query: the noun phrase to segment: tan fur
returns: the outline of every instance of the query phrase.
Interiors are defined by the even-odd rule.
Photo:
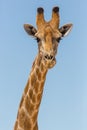
[[[38,53],[33,63],[29,78],[25,88],[24,91],[19,107],[17,117],[17,119],[15,123],[14,130],[38,130],[37,118],[42,97],[44,85],[46,77],[46,75],[48,71],[48,69],[53,68],[56,63],[56,59],[55,57],[57,53],[58,41],[62,36],[66,35],[65,33],[70,31],[72,24],[68,24],[59,29],[59,9],[58,7],[54,7],[52,13],[52,19],[48,22],[47,23],[44,19],[44,12],[43,8],[38,8],[37,12],[37,16],[36,21],[37,29],[35,29],[32,25],[28,24],[25,24],[24,27],[27,33],[32,36],[38,39]]]

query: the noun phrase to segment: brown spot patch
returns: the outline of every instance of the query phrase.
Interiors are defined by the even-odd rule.
[[[39,72],[39,68],[36,68],[36,74],[37,76]]]
[[[19,107],[20,109],[22,105],[24,100],[24,96],[23,95],[20,103]]]
[[[38,80],[41,80],[41,72],[39,72],[38,75]]]
[[[32,87],[29,91],[29,95],[31,99],[33,95],[33,92]]]
[[[36,122],[38,113],[37,110],[32,117],[32,120],[33,124]]]
[[[35,74],[32,74],[31,77],[31,86],[35,86],[34,85],[36,82],[36,78]]]
[[[16,121],[14,128],[14,130],[17,130],[18,126],[18,121]]]
[[[26,94],[28,90],[29,86],[29,79],[24,90],[25,95]]]
[[[36,94],[38,92],[39,84],[38,80],[35,85],[35,88],[34,89]]]
[[[24,124],[26,116],[24,110],[22,108],[19,112],[18,116],[19,116],[18,120],[19,118],[19,126],[23,128],[24,128]]]
[[[43,80],[40,84],[39,91],[42,92],[43,90],[44,82]]]
[[[19,112],[19,125],[22,129],[27,130],[31,129],[32,125],[31,126],[31,121],[30,120],[26,114],[23,109]]]
[[[25,100],[25,107],[27,111],[29,114],[30,115],[32,115],[34,110],[34,106],[30,101],[31,99],[27,96]]]
[[[42,62],[41,66],[41,70],[43,73],[44,69],[44,66]]]
[[[44,73],[43,71],[42,79],[45,80],[46,75],[47,71],[45,71]]]
[[[36,123],[33,129],[34,130],[38,130],[38,127],[37,123]]]
[[[40,105],[40,102],[36,105],[35,109],[36,108],[37,111]]]
[[[40,102],[41,101],[42,93],[39,93],[37,96],[37,101]]]
[[[41,62],[41,57],[39,55],[39,59],[38,57],[36,64],[38,65],[36,66],[40,66]],[[41,21],[40,20],[40,22],[41,22]]]
[[[35,103],[36,101],[36,97],[34,93],[32,97],[32,102]]]
[[[32,125],[29,119],[25,118],[24,126],[24,130],[31,130],[32,126]]]

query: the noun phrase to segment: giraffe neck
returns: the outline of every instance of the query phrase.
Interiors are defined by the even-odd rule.
[[[28,80],[27,84],[24,90],[24,91],[20,104],[18,113],[17,118],[15,125],[14,130],[38,130],[37,122],[37,118],[40,104],[42,96],[44,83],[45,82],[46,74],[48,70],[45,66],[45,65],[41,56],[41,55],[38,54],[38,55],[35,60],[33,64],[29,79]]]

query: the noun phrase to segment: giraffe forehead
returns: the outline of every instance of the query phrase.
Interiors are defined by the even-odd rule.
[[[52,28],[50,24],[48,24],[42,27],[42,28],[38,30],[36,36],[40,38],[42,38],[47,37],[47,36],[56,38],[61,37],[61,34],[57,28],[56,30]]]
[[[52,33],[53,31],[52,27],[49,25],[47,25],[44,30],[46,34],[48,33]]]
[[[58,29],[54,29],[49,23],[45,28],[45,32],[44,30],[45,35],[50,34],[52,34],[49,36],[57,37],[61,37],[62,36],[59,30]]]

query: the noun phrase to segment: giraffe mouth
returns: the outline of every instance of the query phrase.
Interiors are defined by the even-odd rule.
[[[56,63],[56,58],[53,56],[46,56],[48,55],[44,56],[44,59],[45,63],[48,67],[49,68],[55,67],[54,66]]]
[[[42,58],[43,59],[45,64],[47,67],[47,68],[51,68],[55,66],[56,62],[56,60],[55,56],[46,54],[43,54],[41,51],[40,54]]]

